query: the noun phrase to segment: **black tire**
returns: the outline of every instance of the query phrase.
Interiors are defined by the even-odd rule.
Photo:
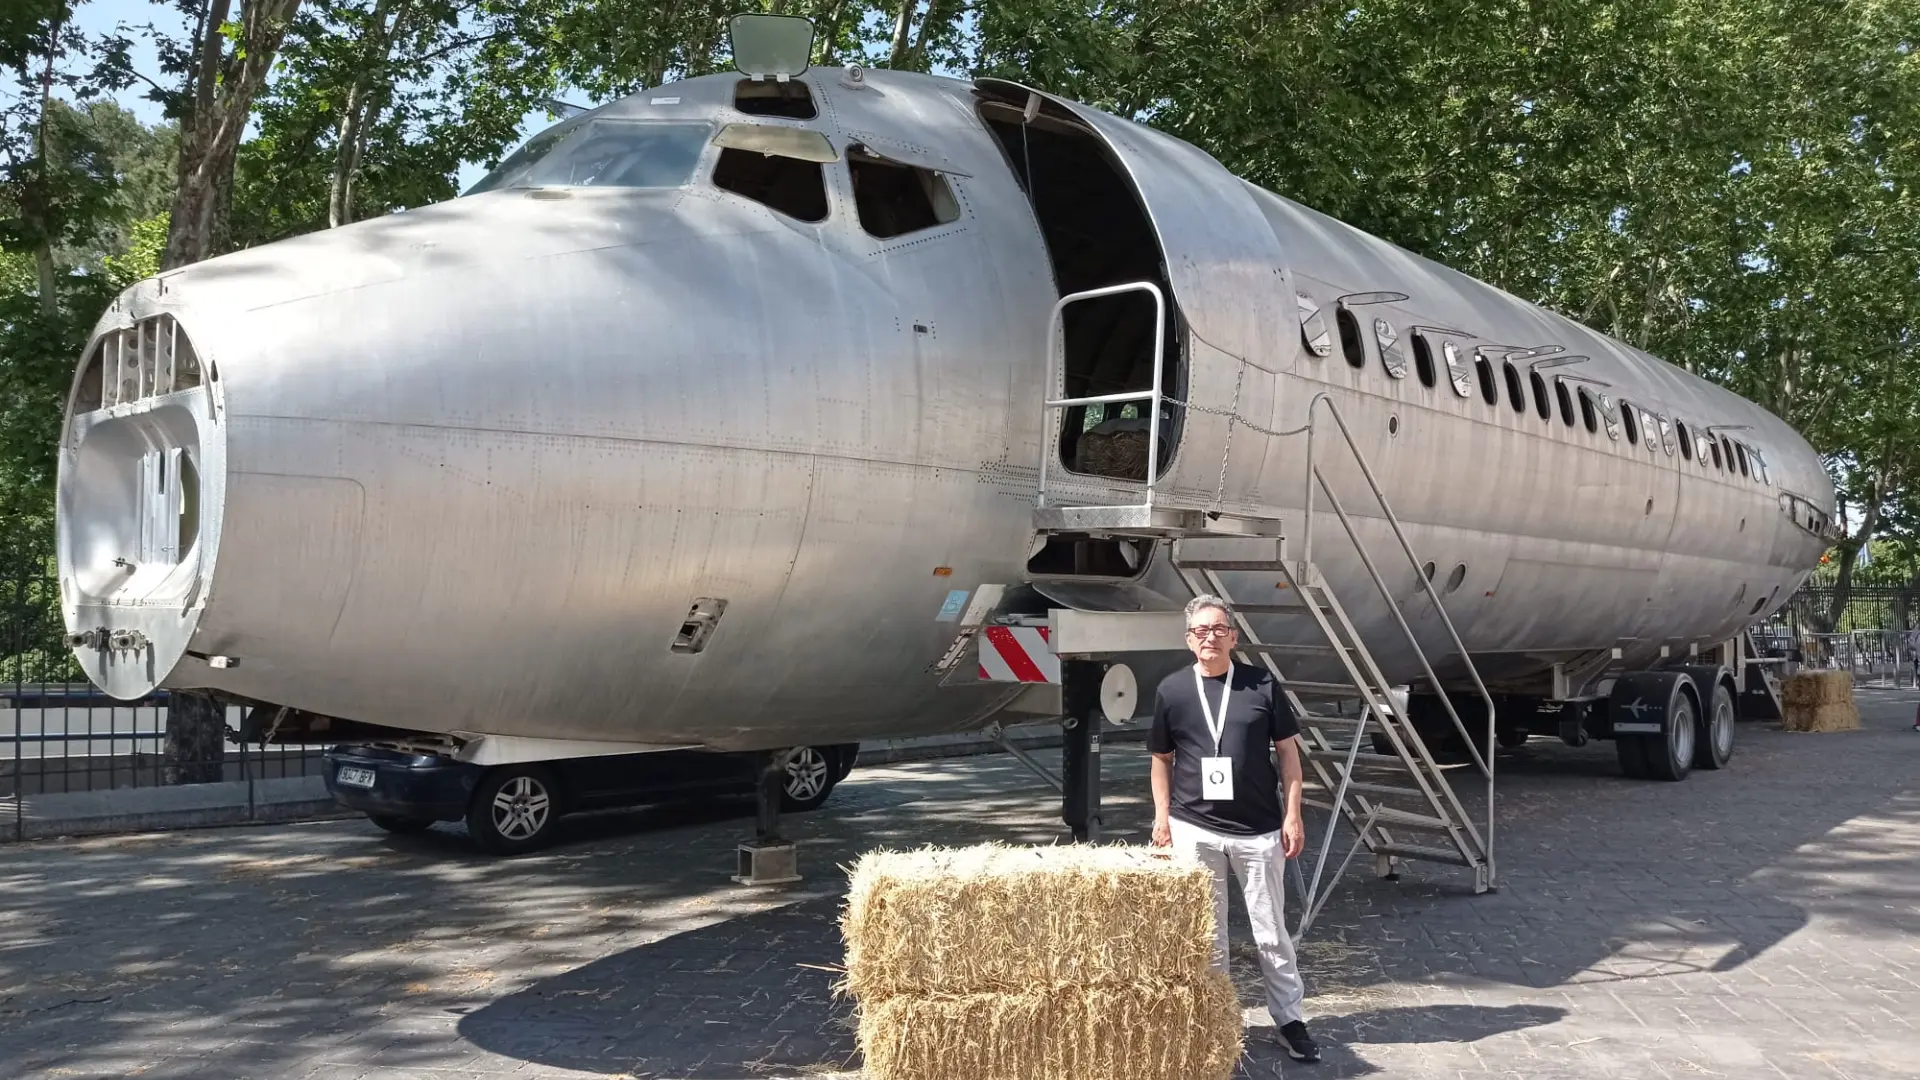
[[[368,819],[379,828],[394,834],[408,834],[421,832],[431,827],[434,822],[429,819],[380,814],[368,814]]]
[[[478,847],[493,854],[513,855],[536,850],[551,841],[561,810],[561,791],[554,774],[539,765],[500,766],[489,771],[475,788],[466,819],[470,836]]]
[[[1712,687],[1711,704],[1704,715],[1699,718],[1692,764],[1695,769],[1716,770],[1725,766],[1731,757],[1737,720],[1735,698],[1724,683],[1717,682]]]
[[[849,743],[836,746],[834,757],[836,764],[835,784],[845,779],[851,772],[856,765],[859,751],[859,743]]]
[[[1497,728],[1496,735],[1497,741],[1502,748],[1514,749],[1526,744],[1529,739],[1529,733],[1526,729],[1514,727]]]
[[[1676,683],[1665,719],[1663,735],[1643,738],[1642,744],[1648,775],[1652,779],[1671,782],[1684,780],[1692,768],[1699,726],[1698,709],[1692,697]]]
[[[803,812],[815,809],[825,802],[839,778],[830,748],[804,746],[794,748],[788,755],[782,767],[782,812]]]

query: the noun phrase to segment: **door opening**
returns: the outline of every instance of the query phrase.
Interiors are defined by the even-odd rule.
[[[1161,393],[1182,400],[1185,377],[1183,335],[1157,236],[1132,184],[1102,138],[1061,106],[1046,101],[1029,123],[1023,92],[996,87],[977,90],[982,118],[1004,148],[1010,168],[1028,196],[1047,246],[1059,295],[1142,281],[1154,282],[1168,299]],[[1156,309],[1151,295],[1136,291],[1074,303],[1062,313],[1065,385],[1057,389],[1068,399],[1151,389]],[[1070,407],[1065,412],[1058,449],[1060,464],[1070,472],[1140,482],[1147,481],[1147,402]],[[1163,404],[1156,475],[1168,467],[1179,441],[1180,410]]]

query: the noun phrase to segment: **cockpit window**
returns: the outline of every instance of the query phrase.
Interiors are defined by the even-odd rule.
[[[856,147],[849,149],[848,160],[859,220],[869,235],[885,239],[953,222],[959,218],[959,207],[945,179],[935,171],[893,162]]]
[[[470,190],[468,194],[509,187],[582,186],[633,188],[670,188],[687,184],[712,129],[708,125],[596,119],[574,126],[562,124],[535,137]]]

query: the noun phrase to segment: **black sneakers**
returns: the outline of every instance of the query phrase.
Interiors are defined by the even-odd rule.
[[[1296,1020],[1279,1027],[1279,1035],[1293,1058],[1305,1062],[1315,1062],[1320,1060],[1320,1052],[1318,1046],[1309,1034],[1303,1021]]]

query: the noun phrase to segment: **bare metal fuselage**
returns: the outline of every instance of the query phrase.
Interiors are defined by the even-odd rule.
[[[160,686],[209,687],[310,712],[414,731],[745,749],[957,730],[984,724],[1019,691],[998,683],[940,687],[930,669],[954,639],[954,623],[938,618],[952,591],[1027,580],[1041,447],[1050,311],[1061,291],[1031,203],[965,83],[877,71],[858,87],[821,69],[804,76],[820,112],[807,122],[734,113],[732,76],[707,76],[606,107],[598,115],[802,127],[942,172],[961,206],[956,221],[883,241],[860,227],[844,162],[826,164],[829,216],[810,224],[711,185],[712,145],[685,187],[501,189],[219,258],[136,285],[99,322],[61,448],[61,562],[69,630],[137,631],[139,648],[79,647],[88,675],[122,698]],[[1235,179],[1175,141],[1109,118],[1099,121],[1165,245],[1188,402],[1166,486],[1229,510],[1296,518],[1306,488],[1298,441],[1262,433],[1297,427],[1316,392],[1335,396],[1484,673],[1519,682],[1613,648],[1631,660],[1724,640],[1799,584],[1826,542],[1782,511],[1785,493],[1830,514],[1833,489],[1811,448],[1767,411],[1661,362]],[[1303,347],[1298,295],[1336,296],[1396,289],[1395,323],[1453,327],[1489,342],[1565,345],[1608,393],[1764,453],[1768,478],[1702,467],[1658,440],[1629,441],[1454,392],[1442,359],[1437,387],[1385,375],[1371,331],[1362,368]],[[132,393],[89,396],[125,365],[180,363],[186,346],[161,344],[158,316],[191,340],[199,381],[135,372]],[[701,597],[727,604],[706,648],[689,654],[668,647]],[[1330,581],[1364,593],[1352,551],[1315,552]],[[1184,598],[1169,571],[1149,563],[1129,596]],[[192,490],[153,507],[153,470],[190,468]],[[1374,633],[1389,677],[1412,677],[1413,655]],[[1403,572],[1416,631],[1439,634]],[[1327,455],[1334,483],[1359,481],[1350,458]],[[1373,505],[1356,496],[1348,506],[1384,539]],[[1114,484],[1084,480],[1084,499],[1107,498]],[[1382,631],[1385,608],[1356,613]]]

